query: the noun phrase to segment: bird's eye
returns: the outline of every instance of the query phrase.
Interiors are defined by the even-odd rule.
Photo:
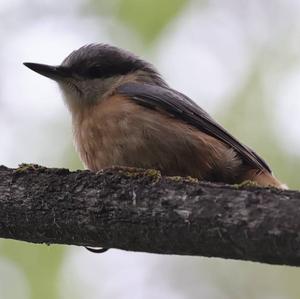
[[[94,78],[101,77],[102,73],[101,75],[101,68],[99,67],[94,66],[94,67],[89,68],[86,75],[89,77]]]

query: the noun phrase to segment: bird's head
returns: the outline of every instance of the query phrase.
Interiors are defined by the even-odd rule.
[[[74,51],[68,56],[64,60],[60,65],[56,66],[34,63],[25,63],[23,64],[32,70],[57,82],[60,86],[67,102],[68,106],[89,104],[94,103],[102,99],[104,95],[114,90],[118,85],[130,80],[143,82],[158,85],[167,85],[153,67],[152,65],[141,59],[129,52],[109,45],[101,44],[91,44],[82,47]]]

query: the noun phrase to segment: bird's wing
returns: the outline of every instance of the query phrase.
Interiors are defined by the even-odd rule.
[[[209,115],[194,102],[186,96],[172,89],[143,83],[125,83],[117,88],[117,92],[130,98],[138,104],[146,107],[150,109],[162,109],[177,118],[193,126],[203,132],[218,139],[234,149],[238,153],[239,153],[244,162],[257,169],[271,171],[267,163],[248,147],[242,144],[209,116]]]

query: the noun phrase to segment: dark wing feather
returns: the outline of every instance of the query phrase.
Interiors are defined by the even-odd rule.
[[[252,167],[271,172],[270,168],[263,159],[259,157],[256,153],[246,146],[242,144],[229,133],[220,125],[216,122],[202,109],[194,102],[186,96],[174,90],[168,88],[141,83],[125,83],[117,88],[117,92],[129,97],[137,103],[151,109],[159,108],[164,110],[176,117],[195,127],[201,131],[220,140],[238,152],[243,160]]]

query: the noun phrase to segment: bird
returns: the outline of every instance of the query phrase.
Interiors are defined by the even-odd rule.
[[[232,184],[239,184],[245,181],[250,181],[262,187],[272,187],[283,189],[288,187],[275,177],[267,163],[254,151],[232,135],[192,100],[182,93],[170,87],[153,65],[136,55],[126,50],[107,44],[96,43],[83,46],[69,54],[60,65],[50,65],[37,63],[25,62],[25,66],[32,70],[57,82],[62,92],[64,100],[71,114],[75,145],[84,166],[91,171],[97,171],[115,166],[124,167],[130,167],[159,170],[164,176],[187,176],[210,182]]]

